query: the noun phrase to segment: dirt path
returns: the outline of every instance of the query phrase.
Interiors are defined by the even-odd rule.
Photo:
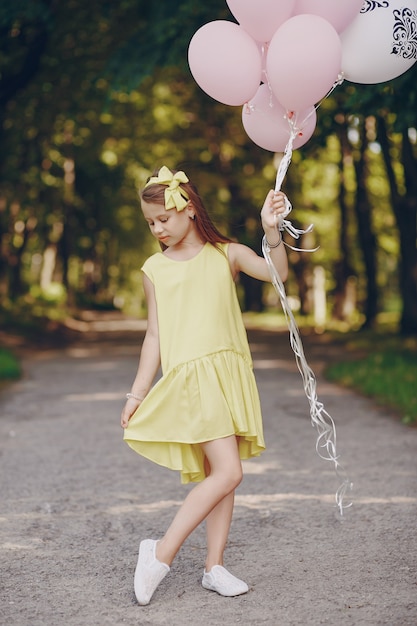
[[[203,589],[200,584],[204,559],[204,531],[199,528],[184,545],[168,577],[162,582],[148,608],[135,603],[132,582],[139,539],[161,535],[186,492],[177,475],[141,459],[123,443],[118,420],[125,393],[135,373],[141,332],[132,327],[130,333],[104,333],[107,342],[79,341],[59,350],[43,350],[24,356],[25,378],[0,394],[0,546],[1,550],[0,625],[5,626],[32,626],[207,625],[334,626],[415,626],[417,622],[417,547],[415,539],[417,504],[417,429],[406,428],[365,399],[318,379],[318,396],[336,422],[339,450],[355,486],[354,504],[341,524],[334,511],[334,492],[338,484],[332,465],[316,457],[314,429],[309,425],[308,406],[286,333],[250,332],[250,337],[263,407],[267,450],[260,458],[245,463],[245,479],[239,488],[226,565],[249,583],[250,593],[230,600]],[[316,375],[332,349],[308,346],[305,353]]]

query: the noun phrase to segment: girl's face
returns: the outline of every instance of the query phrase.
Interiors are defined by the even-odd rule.
[[[195,234],[194,222],[190,218],[194,215],[194,211],[189,205],[179,212],[175,209],[166,210],[164,205],[142,201],[141,206],[144,217],[147,222],[154,237],[168,247],[176,245]]]

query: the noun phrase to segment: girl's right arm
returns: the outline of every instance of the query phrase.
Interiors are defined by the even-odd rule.
[[[157,308],[154,287],[152,283],[145,274],[143,281],[148,311],[147,328],[144,340],[142,346],[139,364],[136,376],[132,386],[131,393],[137,398],[131,397],[127,400],[121,415],[121,424],[122,428],[126,428],[131,417],[149,391],[160,365],[159,332],[157,318]]]

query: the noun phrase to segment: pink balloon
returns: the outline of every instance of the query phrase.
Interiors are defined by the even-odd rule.
[[[318,102],[325,97],[337,79],[341,69],[341,41],[336,31],[331,24],[322,17],[306,14],[292,17],[283,24],[276,32],[269,45],[266,64],[269,81],[277,100],[288,110],[301,110]]]
[[[351,23],[361,10],[364,0],[296,0],[294,15],[305,14],[314,14],[324,18],[333,25],[337,32],[341,32]]]
[[[277,28],[289,18],[292,14],[296,0],[227,0],[227,3],[232,13],[242,27],[256,40],[260,42],[269,42]]]
[[[247,134],[254,143],[264,149],[274,152],[283,152],[290,137],[291,128],[286,111],[273,95],[267,84],[261,84],[255,96],[242,110],[242,123]],[[302,111],[293,113],[291,119],[298,132],[293,144],[293,149],[297,149],[306,143],[312,135],[316,127],[317,117],[315,108],[312,106]]]
[[[255,41],[238,25],[228,21],[218,20],[206,24],[195,33],[189,45],[188,58],[191,73],[198,84],[206,93],[223,104],[235,106],[241,105],[254,96],[261,80],[262,67],[261,54]]]

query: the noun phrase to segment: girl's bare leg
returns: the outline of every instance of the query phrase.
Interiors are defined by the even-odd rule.
[[[234,490],[219,502],[209,514],[206,519],[207,545],[207,554],[205,568],[209,572],[214,565],[223,565],[223,556],[227,541],[231,524],[234,506]]]
[[[157,559],[163,563],[170,565],[184,541],[191,533],[211,512],[220,503],[219,512],[215,514],[209,522],[211,538],[215,528],[219,529],[222,526],[219,521],[221,511],[226,516],[221,531],[221,541],[211,542],[211,554],[222,552],[221,545],[226,542],[223,536],[227,535],[231,519],[231,506],[234,490],[242,480],[242,468],[235,435],[201,444],[205,455],[210,466],[210,474],[190,491],[176,515],[163,538],[157,543],[156,554]]]

